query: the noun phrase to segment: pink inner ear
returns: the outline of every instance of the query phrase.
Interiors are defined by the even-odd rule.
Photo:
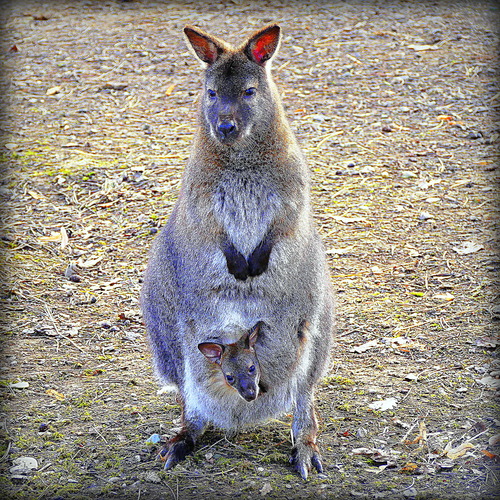
[[[260,63],[268,59],[271,51],[267,48],[270,47],[272,50],[276,36],[273,34],[265,34],[256,41],[253,49],[252,54],[255,60]]]
[[[198,56],[201,60],[210,64],[214,62],[217,58],[217,48],[214,43],[213,43],[197,33],[191,30],[185,32]]]
[[[208,360],[215,363],[220,360],[223,352],[223,348],[220,345],[211,343],[203,343],[198,345],[199,350],[206,356]]]

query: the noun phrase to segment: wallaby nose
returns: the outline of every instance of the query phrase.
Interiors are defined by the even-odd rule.
[[[243,396],[246,401],[250,402],[256,399],[257,395],[255,391],[247,391]]]
[[[246,387],[248,388],[243,388],[239,391],[241,396],[248,402],[252,401],[256,399],[258,394],[258,388],[255,389],[250,387]]]
[[[222,140],[226,140],[231,137],[235,133],[236,129],[236,125],[234,121],[232,120],[223,120],[225,121],[221,121],[218,125],[218,131],[220,135]]]

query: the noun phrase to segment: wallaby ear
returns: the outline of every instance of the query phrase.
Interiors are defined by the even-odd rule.
[[[198,349],[204,354],[207,359],[213,363],[220,364],[220,361],[225,348],[222,344],[210,343],[206,342],[198,344]]]
[[[213,64],[226,49],[223,42],[213,37],[199,28],[197,27],[187,25],[184,29],[184,33],[189,44],[192,48],[196,56],[204,63]]]
[[[243,51],[250,60],[262,66],[269,60],[270,60],[277,50],[280,42],[280,34],[281,30],[279,25],[274,24],[266,27],[258,31],[252,35],[244,47]]]
[[[248,336],[248,348],[253,348],[258,338],[259,331],[261,324],[259,321],[253,328],[249,333]]]

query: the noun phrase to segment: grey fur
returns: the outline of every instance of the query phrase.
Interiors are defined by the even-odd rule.
[[[311,466],[322,471],[316,440],[317,426],[314,411],[314,387],[326,368],[333,335],[333,296],[323,246],[313,223],[309,198],[310,184],[308,168],[286,119],[277,89],[270,75],[270,60],[279,46],[279,26],[270,25],[254,33],[242,46],[235,48],[197,28],[185,27],[188,44],[206,67],[195,138],[190,157],[183,175],[181,192],[169,220],[154,242],[150,255],[141,295],[141,302],[157,376],[163,384],[175,387],[179,391],[183,404],[183,430],[162,452],[168,469],[184,458],[209,423],[233,432],[266,420],[286,411],[294,410],[292,463],[304,479]],[[259,361],[261,382],[268,390],[248,403],[233,390],[225,390],[214,373],[214,367],[196,347],[203,342],[234,343],[259,322],[261,326],[255,349]],[[242,92],[251,87],[257,90],[249,96]],[[242,272],[233,271],[231,263]]]

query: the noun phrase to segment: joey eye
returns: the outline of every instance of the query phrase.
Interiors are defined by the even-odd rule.
[[[235,380],[235,379],[232,375],[229,374],[225,375],[226,379],[226,380],[230,385],[234,384]]]
[[[251,88],[246,89],[244,92],[244,96],[246,97],[250,97],[256,94],[256,88],[251,87]]]
[[[248,369],[248,373],[251,374],[253,374],[254,373],[256,369],[255,365],[251,365]]]
[[[211,89],[208,89],[207,93],[209,98],[211,99],[215,99],[217,95],[216,93],[217,92]]]

